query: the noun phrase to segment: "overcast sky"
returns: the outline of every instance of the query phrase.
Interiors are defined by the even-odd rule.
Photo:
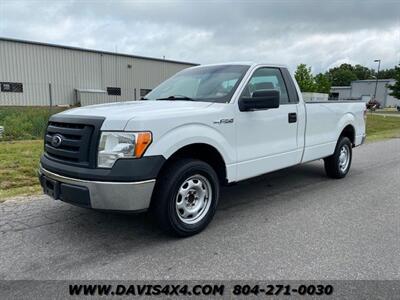
[[[287,64],[293,70],[299,62],[312,66],[314,72],[324,71],[328,68],[344,62],[358,63],[375,68],[374,59],[382,59],[383,68],[391,67],[400,62],[400,0],[386,0],[377,1],[361,0],[325,1],[321,0],[293,1],[186,1],[182,0],[168,1],[73,1],[0,0],[0,36],[74,46],[141,55],[188,61],[202,64],[207,63],[234,61],[257,61]]]

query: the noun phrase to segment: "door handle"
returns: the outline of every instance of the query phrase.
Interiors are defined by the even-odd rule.
[[[296,123],[297,121],[297,113],[289,113],[288,116],[288,122],[291,123]]]

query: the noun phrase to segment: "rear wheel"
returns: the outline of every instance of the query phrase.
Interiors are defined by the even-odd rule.
[[[352,144],[349,138],[345,137],[341,137],[338,142],[336,146],[334,154],[324,159],[326,173],[329,177],[338,179],[340,178],[344,178],[347,174],[350,168],[352,159]]]
[[[212,219],[215,213],[219,196],[219,186],[218,177],[213,168],[203,161],[192,159],[181,159],[170,164],[157,181],[155,192],[153,197],[151,209],[160,225],[162,229],[179,236],[188,236],[193,235],[203,230],[209,223]]]

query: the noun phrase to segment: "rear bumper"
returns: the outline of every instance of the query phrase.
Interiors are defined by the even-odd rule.
[[[365,143],[366,139],[366,134],[365,134],[362,136],[361,145]]]
[[[45,192],[54,198],[79,206],[102,210],[127,211],[140,211],[148,209],[155,184],[155,179],[131,182],[116,182],[94,181],[78,179],[64,176],[51,172],[40,166],[39,172],[40,182]]]
[[[364,134],[362,135],[356,136],[354,145],[356,146],[356,147],[361,145],[365,143],[366,139],[366,134]]]

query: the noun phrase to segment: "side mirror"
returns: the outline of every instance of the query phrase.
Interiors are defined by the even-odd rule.
[[[252,97],[244,97],[239,99],[239,107],[240,111],[247,111],[260,110],[265,109],[278,108],[280,103],[280,95],[279,91],[275,90],[261,90],[253,92]]]

